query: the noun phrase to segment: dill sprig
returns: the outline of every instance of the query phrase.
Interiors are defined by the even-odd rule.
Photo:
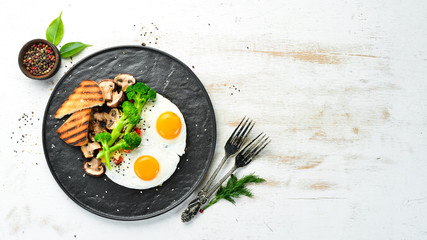
[[[230,176],[230,177],[225,187],[221,186],[216,193],[216,196],[204,207],[202,211],[206,210],[206,209],[219,201],[219,200],[224,199],[234,204],[235,204],[235,198],[239,198],[241,196],[253,197],[252,192],[246,186],[247,184],[252,183],[258,183],[265,182],[265,179],[258,177],[253,174],[250,174],[238,180],[234,174]]]

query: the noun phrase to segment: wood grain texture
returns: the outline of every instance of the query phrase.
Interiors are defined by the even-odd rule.
[[[59,73],[65,72],[75,63],[92,52],[116,45],[143,44],[166,51],[186,63],[202,81],[210,96],[215,110],[218,129],[217,148],[210,173],[222,157],[223,144],[242,117],[246,115],[257,121],[252,136],[264,130],[273,140],[257,160],[237,173],[239,177],[253,172],[267,180],[265,184],[250,186],[255,197],[238,199],[235,206],[224,200],[211,207],[189,224],[181,224],[179,217],[187,202],[166,214],[150,220],[132,223],[107,221],[81,210],[62,193],[50,176],[40,145],[40,123],[34,120],[41,116],[52,88],[60,78],[60,74],[45,82],[35,82],[25,78],[20,72],[15,61],[0,60],[6,71],[5,79],[15,79],[10,87],[19,87],[26,97],[1,107],[15,120],[11,131],[1,137],[1,153],[9,162],[8,168],[0,168],[2,198],[0,239],[32,239],[36,236],[58,239],[120,238],[137,236],[178,239],[426,239],[427,193],[425,185],[427,181],[427,80],[427,3],[420,1],[372,1],[362,0],[350,1],[248,1],[238,0],[218,2],[183,1],[177,2],[156,1],[114,2],[99,4],[81,1],[51,2],[51,11],[63,12],[62,17],[65,25],[64,42],[78,40],[93,44],[72,60],[64,60]],[[25,9],[10,0],[0,11],[1,21],[11,23],[0,25],[1,32],[15,32],[22,41],[11,42],[6,56],[15,56],[26,41],[41,34],[56,14],[36,16],[37,27],[22,23],[15,12],[28,16],[41,6]],[[33,126],[16,120],[24,113],[33,117]],[[1,96],[2,100],[14,99],[14,94],[7,90]],[[126,7],[126,17],[117,17],[117,10]],[[86,227],[96,225],[102,232],[96,234]],[[0,117],[1,126],[10,125],[10,121]]]

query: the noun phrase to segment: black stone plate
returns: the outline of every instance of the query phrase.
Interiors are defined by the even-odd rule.
[[[169,54],[152,48],[137,46],[120,46],[102,50],[87,57],[76,64],[62,77],[54,89],[49,100],[44,114],[42,134],[44,151],[47,162],[53,176],[59,185],[70,198],[83,208],[102,217],[119,220],[138,220],[145,219],[159,215],[168,211],[180,204],[192,193],[202,180],[210,165],[214,152],[216,140],[216,125],[214,111],[207,92],[198,78],[184,63]],[[98,178],[85,175],[82,166],[84,158],[79,148],[68,145],[59,138],[56,131],[69,116],[59,120],[54,118],[55,112],[75,89],[82,80],[88,79],[96,81],[108,78],[113,78],[120,73],[127,73],[133,75],[138,81],[142,81],[177,105],[183,114],[187,127],[187,151],[181,158],[176,171],[162,186],[140,191],[126,188],[116,184],[105,176]]]

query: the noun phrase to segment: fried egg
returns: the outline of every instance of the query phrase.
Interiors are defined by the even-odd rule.
[[[182,114],[176,105],[161,95],[157,93],[155,100],[147,102],[142,111],[141,116],[141,121],[136,127],[141,128],[141,136],[142,140],[140,146],[128,153],[122,154],[123,160],[120,164],[116,164],[111,160],[111,171],[107,170],[106,175],[114,182],[125,187],[135,189],[146,189],[158,186],[162,184],[175,172],[181,156],[185,152],[186,142],[186,125]]]
[[[179,162],[179,156],[172,152],[168,151],[164,151],[160,148],[153,146],[148,147],[142,146],[129,153],[121,155],[124,160],[120,163],[116,165],[112,160],[111,163],[111,171],[107,170],[105,173],[112,181],[122,186],[133,189],[148,189],[160,185],[170,177],[174,172]]]
[[[184,155],[186,143],[186,127],[184,118],[178,107],[166,98],[159,94],[157,94],[156,99],[152,101],[147,102],[143,109],[141,116],[141,121],[138,127],[142,128],[142,141],[141,145],[154,145],[159,146],[165,150],[168,150],[174,152],[179,156]]]

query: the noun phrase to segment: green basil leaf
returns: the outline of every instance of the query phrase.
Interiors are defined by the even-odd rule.
[[[83,42],[70,42],[61,47],[60,51],[61,57],[66,58],[72,57],[73,56],[77,54],[87,47],[92,46],[92,45],[81,43]]]
[[[62,39],[64,31],[64,28],[63,23],[61,18],[62,14],[62,11],[58,18],[54,19],[49,26],[46,31],[46,39],[50,42],[55,45],[58,45]]]

